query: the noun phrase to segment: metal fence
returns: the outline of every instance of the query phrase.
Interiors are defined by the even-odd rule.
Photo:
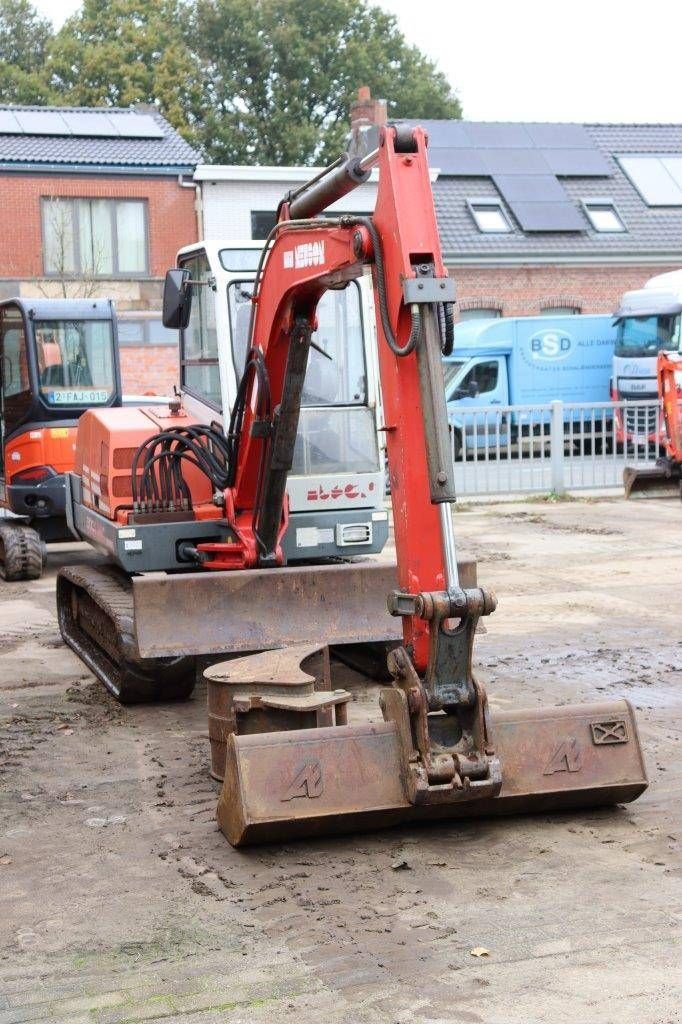
[[[462,496],[578,491],[621,487],[624,467],[634,465],[653,466],[662,449],[663,416],[659,402],[635,401],[595,404],[554,402],[545,405],[495,406],[461,409],[459,425],[453,426],[452,445],[457,493]]]

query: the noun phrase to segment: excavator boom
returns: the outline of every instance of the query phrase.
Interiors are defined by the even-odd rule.
[[[458,575],[451,504],[456,498],[440,357],[451,348],[454,287],[443,264],[428,170],[427,140],[422,128],[388,126],[380,130],[378,148],[363,158],[350,159],[281,204],[278,223],[265,250],[255,292],[250,349],[240,412],[232,424],[238,448],[224,503],[234,538],[229,544],[205,545],[205,554],[225,568],[257,567],[276,574],[282,561],[279,543],[286,518],[285,486],[295,438],[301,389],[317,302],[325,289],[343,287],[369,264],[374,282],[380,370],[397,560],[397,584],[387,593],[387,613],[402,622],[402,644],[391,648],[387,667],[393,684],[381,691],[382,721],[348,725],[348,692],[330,689],[328,673],[306,674],[309,645],[212,666],[207,672],[209,698],[224,746],[224,781],[218,809],[220,826],[233,845],[388,824],[403,820],[585,806],[634,799],[647,785],[633,714],[626,702],[520,711],[491,718],[485,691],[472,672],[473,646],[479,620],[495,611],[495,595],[479,587],[462,588]],[[373,218],[312,219],[377,165],[380,174]]]

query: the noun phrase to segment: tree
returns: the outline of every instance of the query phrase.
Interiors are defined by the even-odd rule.
[[[182,31],[184,16],[179,0],[84,0],[81,10],[66,21],[51,44],[47,68],[53,100],[69,105],[126,107],[138,103],[156,104],[176,128],[192,141],[194,113],[201,96],[199,73]]]
[[[341,151],[348,128],[348,109],[359,85],[369,85],[374,96],[389,98],[389,116],[423,118],[460,118],[462,110],[444,75],[415,47],[409,45],[399,30],[395,17],[361,0],[195,0],[188,36],[202,70],[203,94],[199,136],[210,159],[226,162],[304,164],[332,159]]]
[[[44,74],[44,66],[49,42],[52,36],[52,26],[48,20],[40,16],[29,0],[0,0],[0,103],[46,104],[49,92]]]

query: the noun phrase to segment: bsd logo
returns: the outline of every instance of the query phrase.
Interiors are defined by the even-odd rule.
[[[571,350],[572,344],[570,336],[564,332],[552,330],[538,332],[530,338],[530,346],[532,357],[536,359],[553,361],[566,358]]]

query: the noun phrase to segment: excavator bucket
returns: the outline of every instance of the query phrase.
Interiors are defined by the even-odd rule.
[[[680,493],[680,478],[672,474],[668,465],[663,463],[652,466],[642,467],[632,466],[626,467],[623,472],[624,493],[626,499],[639,498],[677,497]]]
[[[648,786],[633,709],[627,701],[496,712],[488,722],[487,752],[497,754],[502,775],[491,790],[456,792],[444,784],[427,793],[410,782],[413,754],[400,709],[400,691],[393,688],[382,692],[383,720],[348,725],[345,707],[350,693],[314,689],[314,679],[301,672],[301,663],[312,657],[310,646],[221,664],[210,669],[212,680],[229,689],[224,774],[217,815],[222,831],[233,846],[381,828],[412,821],[549,811],[609,805],[633,800]],[[292,717],[327,712],[333,702],[336,722],[291,730]],[[267,732],[258,731],[258,716],[267,713]]]

